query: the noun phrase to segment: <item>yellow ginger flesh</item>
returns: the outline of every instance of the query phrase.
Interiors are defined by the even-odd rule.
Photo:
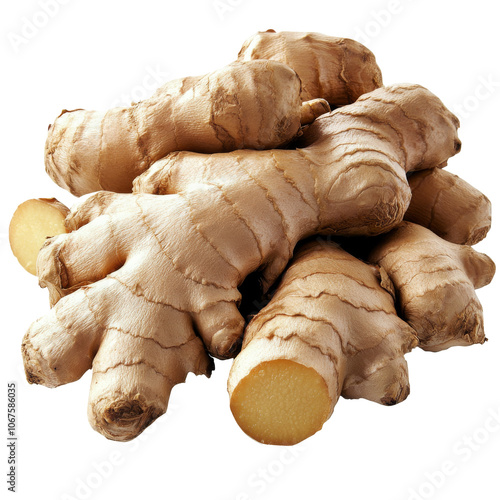
[[[60,234],[66,233],[65,220],[68,210],[66,207],[54,199],[45,199],[31,199],[24,202],[17,208],[12,218],[9,228],[9,239],[11,248],[14,255],[25,269],[32,274],[36,276],[36,263],[39,251],[44,244],[47,238]]]
[[[265,443],[276,443],[291,445],[299,442],[320,430],[330,414],[331,403],[326,383],[314,369],[286,359],[277,359],[262,363],[254,368],[238,385],[232,394],[231,409],[243,431],[258,441]]]

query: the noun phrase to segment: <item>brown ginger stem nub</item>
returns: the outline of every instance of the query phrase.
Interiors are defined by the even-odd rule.
[[[301,114],[301,125],[307,125],[312,123],[315,119],[324,114],[330,112],[330,107],[328,103],[325,99],[318,98],[308,101],[302,103]]]

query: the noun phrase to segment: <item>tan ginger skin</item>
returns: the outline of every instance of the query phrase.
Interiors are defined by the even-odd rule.
[[[416,223],[431,230],[444,239],[453,243],[467,245],[474,245],[485,237],[491,226],[491,203],[485,195],[465,181],[457,176],[445,170],[437,168],[409,174],[409,184],[412,191],[412,199],[405,216],[405,220]]]
[[[28,381],[53,387],[79,379],[91,366],[94,372],[89,401],[89,416],[92,426],[111,439],[130,440],[166,409],[171,386],[184,380],[188,372],[209,374],[211,365],[201,340],[215,357],[231,357],[239,346],[244,322],[236,307],[241,299],[237,288],[251,271],[262,270],[267,286],[274,282],[287,264],[299,239],[322,231],[342,235],[376,235],[400,223],[411,198],[406,172],[443,163],[457,151],[457,120],[432,93],[417,85],[400,85],[377,90],[356,103],[320,117],[306,131],[311,144],[299,150],[241,151],[208,155],[183,152],[169,155],[136,180],[136,194],[96,193],[73,209],[66,223],[73,232],[51,238],[41,250],[37,261],[40,283],[49,288],[53,309],[29,328],[22,345]],[[148,193],[173,193],[169,197]]]
[[[317,118],[303,136],[309,145],[298,150],[238,151],[223,154],[203,155],[187,152],[175,153],[158,162],[134,182],[134,191],[158,194],[171,194],[188,190],[192,183],[203,183],[218,190],[220,198],[226,202],[227,217],[234,217],[234,213],[243,220],[248,236],[240,235],[241,254],[254,262],[259,269],[265,254],[263,274],[264,284],[271,285],[291,258],[295,243],[307,235],[328,232],[347,236],[380,234],[401,221],[412,196],[404,173],[443,163],[458,151],[457,120],[434,95],[422,87],[413,85],[399,85],[376,90],[354,103]],[[241,191],[242,198],[227,198],[224,181],[234,174],[237,179],[236,190]],[[256,217],[271,200],[274,210],[265,220],[266,230],[259,228],[260,217]],[[296,217],[287,219],[288,206],[299,207]]]
[[[323,98],[333,106],[341,106],[355,102],[360,96],[382,86],[382,75],[372,52],[358,42],[350,39],[327,36],[319,33],[277,32],[270,30],[264,32],[259,32],[244,42],[237,59],[243,61],[262,59],[274,60],[286,64],[296,71],[302,82],[301,98],[304,102],[317,98]]]
[[[408,368],[403,355],[417,345],[417,337],[411,327],[398,317],[392,295],[382,287],[379,270],[358,260],[333,243],[314,242],[301,249],[292,261],[270,303],[253,318],[246,330],[241,352],[234,361],[228,380],[231,410],[240,427],[250,436],[260,442],[278,445],[293,445],[317,432],[331,415],[335,405],[341,395],[347,398],[364,398],[386,405],[393,405],[405,399],[409,393]]]
[[[482,307],[474,290],[489,284],[495,272],[495,265],[489,257],[466,245],[459,245],[446,241],[424,227],[408,222],[404,222],[389,233],[364,242],[370,249],[368,260],[381,266],[387,273],[395,287],[400,315],[417,332],[420,348],[431,351],[438,351],[454,346],[465,346],[485,341]]]
[[[184,150],[205,153],[223,152],[239,149],[271,149],[286,145],[299,134],[300,125],[311,123],[314,118],[329,110],[328,101],[334,106],[352,103],[361,95],[382,86],[382,77],[374,56],[366,47],[352,40],[321,35],[317,33],[266,32],[257,34],[245,42],[236,62],[208,75],[181,79],[165,84],[151,98],[128,107],[115,108],[104,112],[81,110],[63,111],[50,128],[46,143],[45,162],[47,172],[56,183],[77,196],[100,190],[130,193],[133,180],[153,163],[171,152]]]
[[[252,61],[248,63],[236,62],[203,77],[190,77],[172,81],[159,88],[152,97],[129,107],[117,107],[104,112],[83,110],[63,111],[50,128],[45,148],[45,163],[47,172],[56,183],[77,196],[100,190],[130,193],[133,180],[153,163],[171,152],[182,150],[210,153],[249,148],[258,150],[280,147],[291,141],[299,131],[301,123],[302,103],[299,96],[301,84],[295,72],[284,64],[272,61]]]

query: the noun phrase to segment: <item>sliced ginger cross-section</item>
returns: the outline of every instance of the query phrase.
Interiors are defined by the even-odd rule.
[[[285,359],[275,359],[258,364],[238,385],[231,396],[231,411],[238,416],[238,423],[245,433],[264,443],[277,443],[285,445],[292,445],[310,436],[319,430],[330,415],[331,401],[327,385],[321,376],[312,368],[296,362]]]
[[[11,248],[14,255],[25,269],[32,274],[36,276],[36,264],[38,253],[48,237],[50,237],[68,232],[65,226],[65,219],[70,210],[67,207],[54,198],[40,198],[28,200],[20,204],[14,213],[9,228],[9,239]]]

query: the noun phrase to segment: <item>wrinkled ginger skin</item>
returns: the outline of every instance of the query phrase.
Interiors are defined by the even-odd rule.
[[[302,100],[307,101],[317,98],[325,98],[332,107],[353,103],[362,95],[382,86],[382,75],[372,52],[358,42],[350,39],[327,36],[319,33],[277,32],[270,30],[264,32],[259,32],[244,42],[237,59],[243,61],[262,59],[273,60],[286,64],[296,71],[302,82]]]
[[[322,148],[325,155],[329,150],[332,135],[338,147],[345,156],[355,154],[358,162],[376,166],[380,165],[380,161],[399,164],[407,173],[446,165],[449,158],[460,152],[461,142],[458,136],[459,121],[434,94],[420,85],[400,84],[381,88],[360,97],[355,103],[322,115],[307,129],[299,140],[299,146],[306,147],[312,145],[315,149]]]
[[[293,259],[270,303],[253,318],[246,330],[241,352],[236,358],[230,372],[228,383],[231,410],[242,429],[255,440],[268,444],[289,445],[297,443],[318,431],[330,416],[340,395],[349,398],[363,398],[387,405],[395,404],[405,399],[409,393],[408,371],[404,355],[418,343],[415,333],[396,313],[392,296],[380,285],[380,275],[377,269],[355,258],[333,243],[316,242],[304,246]],[[287,374],[288,385],[276,392],[275,385],[280,384],[280,373]],[[305,372],[304,367],[316,375]]]
[[[283,270],[292,255],[295,244],[304,237],[319,233],[330,233],[343,236],[374,235],[388,231],[401,221],[410,202],[411,193],[406,178],[406,172],[444,162],[456,152],[458,122],[437,97],[422,87],[414,85],[396,85],[374,91],[355,103],[320,116],[304,133],[305,147],[293,150],[245,151],[208,155],[185,152],[171,154],[153,165],[147,172],[134,181],[134,191],[156,194],[172,194],[189,190],[193,183],[217,186],[229,207],[258,235],[264,233],[265,239],[257,238],[265,254],[275,255],[264,271],[264,285],[269,286]],[[255,227],[264,206],[271,203],[275,208],[265,222],[269,229],[263,232]],[[293,205],[297,211],[295,218],[288,218],[289,207]],[[229,187],[240,196],[229,195]],[[388,104],[380,106],[382,100]]]
[[[488,198],[478,190],[459,177],[445,170],[436,168],[413,173],[408,178],[412,194],[411,202],[405,215],[405,220],[418,224],[429,229],[442,238],[453,243],[465,245],[473,245],[484,239],[491,226],[491,204]]]
[[[41,250],[38,259],[38,274],[41,285],[49,288],[52,308],[49,313],[32,324],[25,336],[22,347],[26,375],[29,382],[54,387],[77,380],[89,369],[93,370],[89,401],[88,414],[91,425],[109,439],[126,441],[135,437],[158,416],[165,412],[172,387],[184,381],[189,372],[210,376],[213,364],[200,338],[195,333],[191,314],[216,309],[221,316],[237,315],[235,303],[239,297],[237,290],[197,282],[197,277],[190,274],[187,261],[172,262],[168,257],[172,249],[163,239],[155,220],[170,219],[169,227],[180,227],[186,220],[173,215],[186,212],[182,202],[174,197],[160,197],[162,203],[156,204],[156,197],[126,195],[98,192],[72,210],[66,221],[71,232],[50,239]],[[191,282],[193,294],[201,296],[190,305],[189,295],[178,291]],[[229,324],[227,320],[218,327],[226,335],[228,328],[237,329],[238,336],[244,324]],[[210,255],[199,263],[201,269],[210,268]],[[199,330],[204,330],[206,318],[196,318]],[[171,288],[165,287],[157,275],[164,275]],[[227,304],[234,306],[234,311],[227,310]]]
[[[129,107],[114,108],[104,112],[83,110],[63,111],[50,128],[45,148],[45,164],[47,173],[59,185],[77,196],[100,190],[130,193],[133,179],[142,173],[154,162],[171,152],[182,150],[210,153],[248,148],[260,150],[283,146],[292,140],[299,131],[301,118],[300,81],[295,72],[286,65],[272,61],[252,61],[248,63],[236,62],[203,77],[191,77],[167,83],[150,98]]]
[[[489,257],[476,251],[469,246],[451,243],[441,238],[428,229],[409,222],[403,222],[400,226],[372,241],[366,240],[366,244],[372,246],[367,260],[380,266],[387,272],[395,287],[400,315],[417,333],[421,348],[431,351],[440,351],[453,346],[480,344],[485,342],[482,307],[474,290],[488,284],[495,274],[495,265]]]

